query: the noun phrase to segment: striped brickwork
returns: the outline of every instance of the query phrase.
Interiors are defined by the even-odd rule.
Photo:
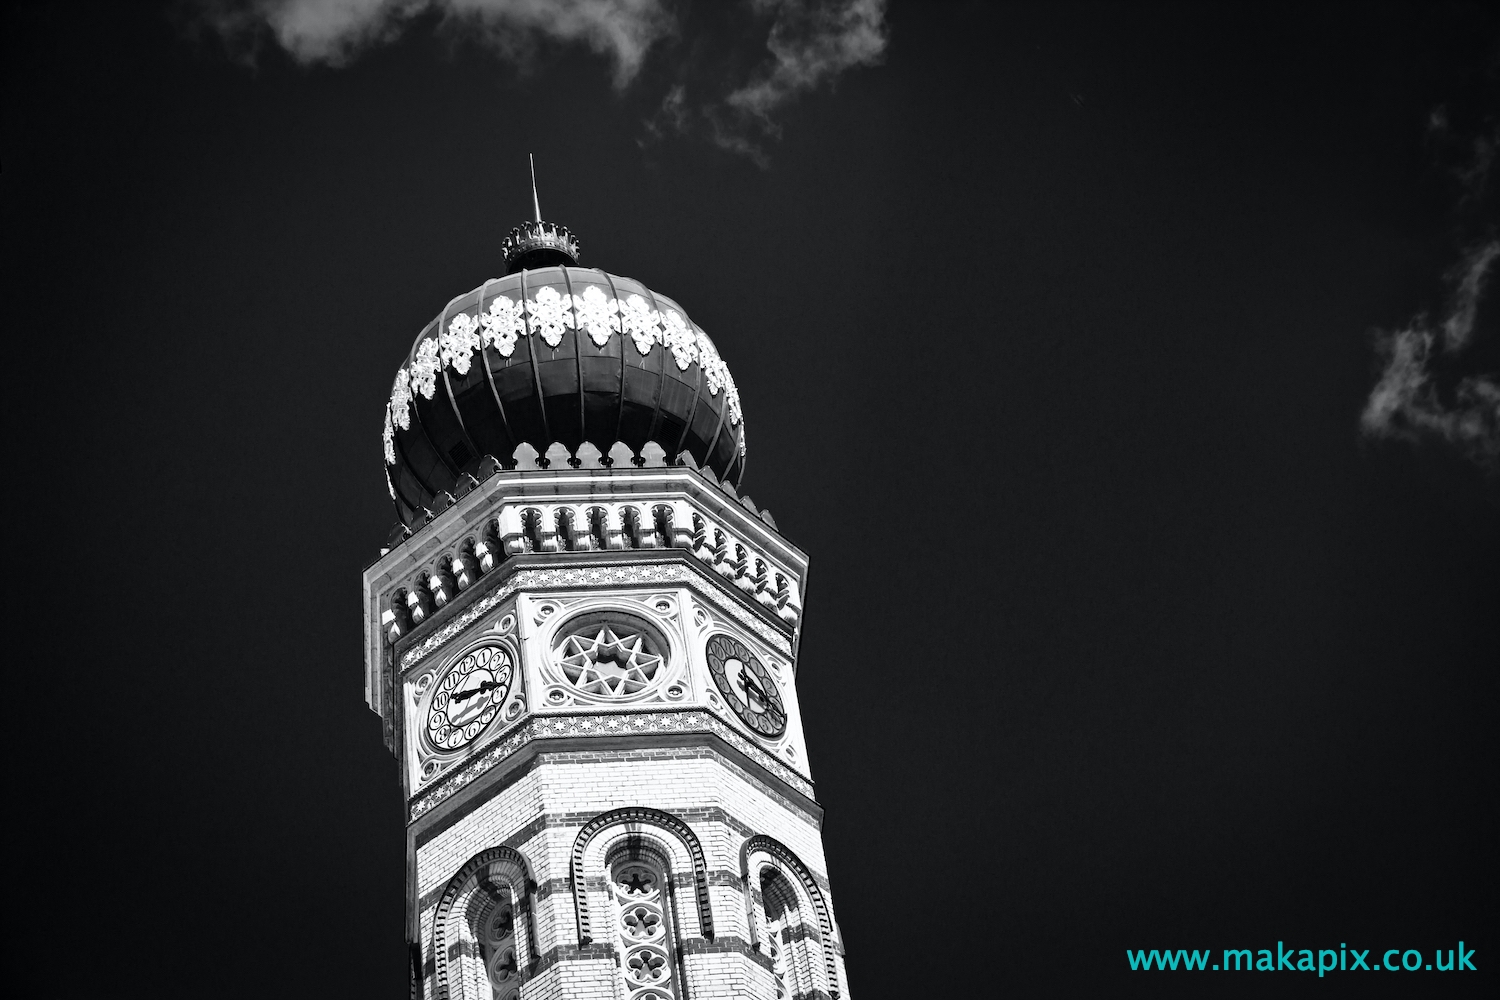
[[[656,848],[669,861],[677,967],[686,997],[750,997],[774,1000],[775,988],[768,956],[756,938],[759,879],[745,880],[745,856],[782,863],[790,880],[809,879],[822,900],[830,900],[817,815],[797,807],[766,781],[709,747],[643,748],[538,754],[534,762],[454,810],[455,814],[414,826],[413,910],[423,952],[422,997],[461,996],[438,985],[437,918],[447,890],[471,859],[502,846],[525,860],[532,882],[528,911],[536,951],[530,968],[522,970],[524,1000],[576,998],[624,999],[610,891],[603,865],[608,852],[636,840]],[[846,996],[835,927],[822,928],[810,906],[810,918],[800,932],[809,959],[804,976],[828,994],[828,971],[838,980],[833,989]]]
[[[540,753],[532,764],[456,810],[460,815],[433,818],[413,830],[415,862],[411,903],[423,949],[422,997],[459,996],[443,991],[437,981],[435,917],[449,885],[471,859],[495,847],[509,847],[526,860],[533,883],[530,910],[536,947],[535,962],[522,972],[525,1000],[572,997],[625,998],[604,862],[608,852],[636,839],[659,849],[671,866],[673,918],[683,996],[695,998],[775,998],[770,958],[756,935],[759,879],[745,880],[747,845],[756,859],[781,862],[763,849],[768,841],[801,865],[823,900],[830,900],[817,814],[798,807],[738,763],[707,747]],[[846,996],[835,925],[823,930],[812,907],[801,935],[807,954],[805,977],[828,994],[827,969],[839,980],[833,989]],[[785,864],[789,881],[804,878],[793,864]]]

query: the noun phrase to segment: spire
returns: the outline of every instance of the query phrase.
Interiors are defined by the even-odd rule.
[[[534,156],[529,153],[534,215],[534,221],[525,222],[511,231],[502,242],[502,251],[507,264],[507,274],[526,269],[560,265],[576,265],[579,254],[579,243],[565,226],[542,221],[536,183]]]
[[[539,200],[537,190],[534,160],[534,155],[529,153],[528,156],[530,162],[531,176],[534,210],[534,218],[535,222],[540,223],[542,219],[539,206]]]

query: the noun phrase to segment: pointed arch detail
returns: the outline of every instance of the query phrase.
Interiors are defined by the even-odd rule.
[[[664,811],[647,807],[634,806],[620,808],[603,813],[588,822],[580,831],[574,843],[571,862],[571,878],[578,918],[580,946],[591,943],[593,936],[585,880],[584,856],[589,844],[600,832],[617,825],[637,824],[657,827],[673,835],[683,846],[690,856],[699,923],[704,937],[711,940],[715,937],[709,899],[706,861],[702,847],[696,835],[684,820]]]

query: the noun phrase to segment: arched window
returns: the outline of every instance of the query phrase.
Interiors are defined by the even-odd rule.
[[[435,963],[436,997],[447,1000],[519,1000],[521,986],[535,958],[535,942],[531,932],[528,865],[518,851],[499,846],[479,854],[462,867],[446,888],[434,916],[432,947]]]
[[[741,847],[742,874],[750,913],[752,944],[771,959],[778,999],[823,994],[836,998],[842,994],[831,917],[822,889],[806,866],[789,848],[769,836],[755,835]]]
[[[700,936],[712,942],[716,934],[709,899],[706,857],[700,842],[686,822],[667,812],[643,806],[629,806],[603,813],[590,820],[578,833],[572,850],[571,875],[581,946],[594,942],[603,896],[590,890],[590,876],[597,873],[603,882],[624,849],[640,852],[649,848],[664,873],[678,872],[690,890],[684,892],[683,909],[675,913],[676,929],[686,938]],[[597,928],[599,937],[604,937],[602,928]],[[665,887],[670,895],[672,889],[669,882]]]
[[[518,1000],[520,987],[520,970],[516,943],[517,916],[508,887],[485,883],[487,891],[474,895],[469,918],[469,930],[478,948],[479,964],[472,970],[478,980],[473,995],[485,997],[483,986],[488,985],[494,1000]]]
[[[806,959],[806,949],[799,947],[806,932],[802,926],[802,915],[797,903],[797,894],[790,884],[776,869],[767,867],[760,872],[760,897],[766,913],[766,953],[771,957],[771,967],[776,975],[776,1000],[784,1000],[804,992],[802,984],[811,982],[805,961],[798,963],[797,958]]]
[[[713,942],[715,931],[710,904],[706,858],[700,841],[686,822],[668,812],[641,806],[627,806],[600,814],[584,825],[575,838],[570,871],[578,920],[579,944],[606,943],[613,945],[619,958],[620,1000],[684,1000],[683,983],[688,976],[707,974],[707,969],[696,971],[697,964],[713,956],[684,956],[684,943]]]
[[[636,842],[628,846],[610,866],[610,887],[614,900],[621,973],[629,1000],[672,1000],[678,995],[669,875],[665,860]]]

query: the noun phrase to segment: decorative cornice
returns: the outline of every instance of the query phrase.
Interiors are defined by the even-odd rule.
[[[791,643],[786,635],[769,625],[761,616],[749,611],[723,595],[707,576],[685,561],[667,562],[635,561],[552,568],[519,568],[492,590],[479,598],[444,625],[401,653],[399,664],[403,672],[435,653],[518,591],[594,586],[599,587],[643,584],[698,583],[693,589],[784,655],[792,655]]]
[[[563,445],[555,442],[547,452],[569,456],[566,461],[550,462],[529,444],[522,443],[508,464],[487,457],[473,478],[461,479],[451,495],[444,494],[428,519],[409,528],[398,524],[379,557],[367,565],[367,571],[388,564],[391,553],[405,554],[451,527],[456,517],[466,524],[480,515],[474,509],[476,503],[508,502],[527,497],[534,502],[559,501],[569,503],[597,502],[607,493],[624,502],[643,494],[680,493],[686,489],[694,499],[710,504],[716,518],[727,516],[735,533],[759,535],[759,541],[775,548],[778,561],[805,564],[806,556],[781,535],[771,511],[758,507],[748,495],[742,497],[729,482],[718,480],[710,468],[697,466],[688,452],[682,452],[671,463],[655,443],[648,443],[638,466],[614,457],[605,466],[603,453],[590,443],[577,448],[577,458]],[[629,447],[618,442],[611,450],[612,456]]]
[[[615,737],[631,735],[706,733],[719,738],[783,784],[812,801],[814,793],[812,783],[707,711],[695,708],[669,709],[665,707],[652,711],[527,716],[511,730],[475,753],[469,761],[411,799],[408,821],[414,822],[478,779],[485,773],[533,741],[586,737]]]

